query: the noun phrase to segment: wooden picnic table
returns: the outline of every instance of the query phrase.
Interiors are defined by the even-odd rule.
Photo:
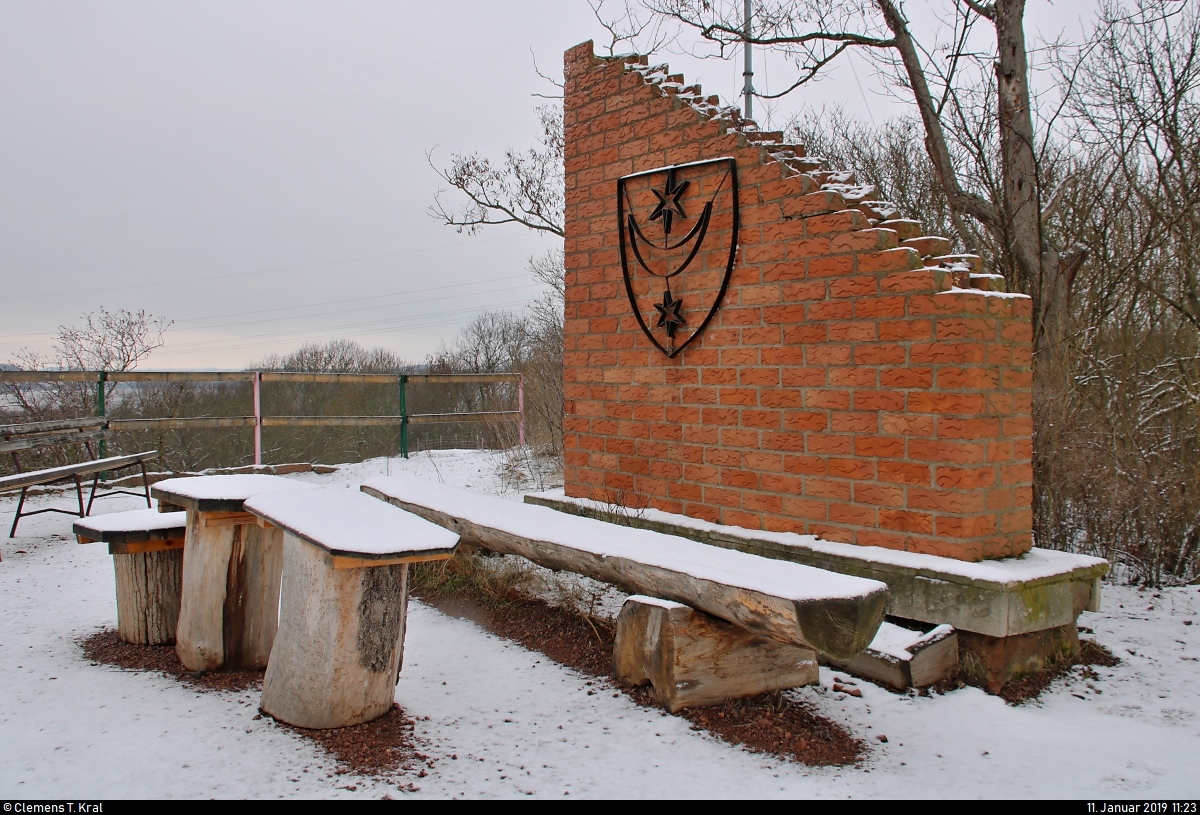
[[[189,670],[204,671],[227,669],[260,670],[266,667],[278,626],[278,612],[283,546],[280,530],[260,527],[255,517],[242,509],[244,501],[254,495],[271,491],[311,489],[313,485],[279,476],[247,474],[175,478],[154,484],[151,494],[159,500],[159,511],[187,511],[183,584],[175,646],[180,660]]]
[[[402,660],[407,614],[407,573],[409,563],[450,558],[456,549],[459,535],[357,491],[330,487],[295,493],[284,492],[262,493],[246,501],[245,508],[283,535],[282,599],[278,635],[264,679],[261,709],[280,720],[299,727],[321,729],[344,727],[376,719],[391,708]]]

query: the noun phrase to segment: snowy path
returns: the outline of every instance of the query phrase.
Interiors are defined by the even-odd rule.
[[[115,622],[112,563],[103,545],[79,546],[70,536],[70,517],[44,514],[23,521],[17,540],[1,540],[0,593],[5,611],[0,633],[0,797],[460,797],[576,797],[907,797],[1195,797],[1200,794],[1200,662],[1200,595],[1196,587],[1152,593],[1105,586],[1105,611],[1080,618],[1125,663],[1113,669],[1099,668],[1100,682],[1058,683],[1035,704],[1014,708],[973,688],[929,698],[899,696],[861,681],[862,700],[829,692],[834,674],[822,669],[823,687],[798,692],[872,745],[864,768],[805,768],[750,754],[690,730],[688,722],[643,708],[528,650],[414,601],[398,700],[416,723],[435,765],[424,778],[404,777],[421,791],[403,794],[392,784],[333,774],[333,764],[317,747],[264,719],[255,721],[258,694],[197,692],[157,675],[122,672],[84,662],[74,640]],[[313,481],[348,484],[398,468],[487,491],[500,491],[484,457],[466,453],[404,463],[372,461]],[[103,513],[137,506],[136,499],[114,498],[100,504]],[[11,518],[13,500],[3,500],[0,517]]]

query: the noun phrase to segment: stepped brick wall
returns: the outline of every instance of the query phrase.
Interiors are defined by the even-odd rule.
[[[568,495],[663,510],[745,528],[813,534],[831,540],[975,560],[1019,555],[1031,548],[1031,309],[1028,297],[1003,293],[1003,279],[975,273],[977,257],[948,255],[948,240],[923,235],[919,221],[906,219],[848,172],[835,172],[708,97],[641,57],[597,58],[589,41],[566,52],[565,138],[566,188],[565,488]],[[653,168],[720,157],[736,158],[741,230],[729,287],[708,328],[672,359],[653,345],[639,326],[622,278],[616,179]]]

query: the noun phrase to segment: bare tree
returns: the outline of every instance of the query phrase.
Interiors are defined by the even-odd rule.
[[[795,76],[782,92],[758,95],[775,99],[815,79],[844,53],[854,48],[866,54],[914,104],[923,130],[925,148],[960,238],[970,246],[973,221],[1001,250],[995,260],[1013,290],[1026,292],[1034,298],[1036,339],[1040,351],[1060,341],[1072,278],[1087,253],[1084,244],[1060,245],[1043,225],[1058,203],[1060,192],[1047,192],[1049,180],[1040,167],[1045,140],[1039,142],[1034,126],[1024,25],[1025,0],[953,0],[936,42],[929,46],[919,41],[899,0],[761,0],[756,3],[749,37],[743,19],[743,2],[731,0],[642,0],[643,10],[701,38],[720,56],[747,43],[778,50],[795,65]],[[994,162],[988,154],[993,136],[998,150],[994,180],[979,170]],[[978,28],[990,28],[992,43],[984,50]],[[973,159],[984,164],[971,174],[963,165]]]
[[[80,326],[59,326],[51,354],[40,354],[26,348],[16,354],[13,361],[19,368],[27,370],[71,370],[120,372],[130,370],[164,344],[164,333],[173,322],[141,311],[131,312],[123,309],[113,312],[100,308],[98,312],[84,315]],[[40,421],[57,418],[93,415],[96,406],[94,386],[86,383],[29,383],[3,382],[3,390],[24,421]],[[110,395],[117,383],[107,385],[106,395]]]
[[[511,223],[562,237],[564,233],[563,143],[562,110],[558,103],[536,107],[542,130],[539,144],[523,152],[511,148],[506,151],[503,163],[497,164],[476,152],[468,154],[452,154],[450,166],[441,170],[433,163],[432,150],[426,157],[442,179],[467,199],[461,206],[448,206],[442,202],[443,191],[439,190],[429,211],[433,217],[470,234],[476,234],[483,226]]]

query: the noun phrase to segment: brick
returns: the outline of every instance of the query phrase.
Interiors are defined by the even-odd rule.
[[[922,268],[915,248],[929,249],[915,221],[892,221],[887,228],[870,228],[864,213],[804,175],[787,176],[729,122],[705,119],[674,93],[665,93],[619,63],[596,59],[586,43],[566,55],[566,298],[564,344],[564,482],[569,495],[612,501],[614,496],[707,520],[972,560],[1021,554],[1031,546],[1032,464],[1030,301],[951,289],[952,277],[944,268]],[[703,335],[670,361],[649,342],[630,307],[621,273],[614,180],[621,175],[715,155],[735,156],[743,189],[738,256],[723,302]],[[701,256],[680,283],[685,298],[710,298],[722,284],[723,258]],[[654,286],[638,281],[639,297],[657,299]],[[728,216],[719,210],[711,235],[719,238]]]

